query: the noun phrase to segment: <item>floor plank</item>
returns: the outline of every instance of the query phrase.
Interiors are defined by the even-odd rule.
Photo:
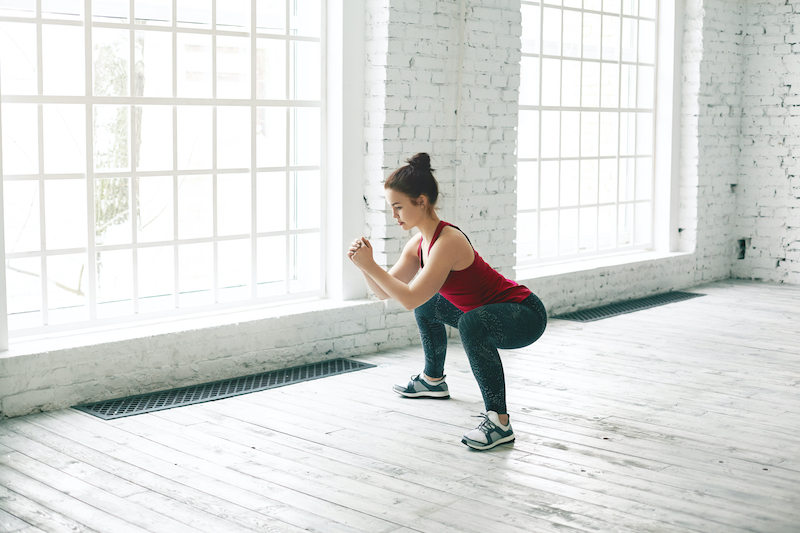
[[[73,409],[0,421],[0,532],[218,532],[327,533],[496,532],[745,533],[796,533],[800,510],[800,286],[728,280],[691,289],[706,296],[591,323],[551,320],[544,336],[531,347],[503,352],[509,404],[517,442],[484,453],[474,452],[460,444],[460,434],[474,426],[483,404],[465,353],[456,339],[448,346],[447,377],[453,398],[445,401],[408,400],[391,393],[390,386],[422,370],[421,348],[414,346],[361,357],[376,368],[218,401],[106,422]]]

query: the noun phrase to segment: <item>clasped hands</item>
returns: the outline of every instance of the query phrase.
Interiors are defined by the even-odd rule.
[[[350,246],[347,255],[355,265],[362,269],[373,261],[374,263],[372,246],[366,238],[362,237],[353,241]]]

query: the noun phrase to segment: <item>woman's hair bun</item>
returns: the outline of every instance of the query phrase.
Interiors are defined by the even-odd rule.
[[[430,156],[426,153],[422,152],[418,153],[407,160],[408,164],[416,169],[427,171],[431,171],[434,169],[431,169]]]

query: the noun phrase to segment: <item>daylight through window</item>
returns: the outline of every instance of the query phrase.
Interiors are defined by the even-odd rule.
[[[653,234],[653,150],[657,0],[552,0],[539,2],[522,1],[522,49],[518,147],[518,193],[517,242],[518,266],[652,247]]]
[[[136,314],[165,313],[233,302],[277,300],[321,294],[322,201],[323,44],[323,0],[0,0],[0,93],[8,314],[11,333],[48,325],[107,319],[124,320]]]

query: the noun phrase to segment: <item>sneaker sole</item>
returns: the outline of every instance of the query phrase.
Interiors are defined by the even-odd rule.
[[[419,398],[442,399],[449,399],[450,397],[449,393],[445,392],[418,392],[412,393],[402,392],[395,389],[391,389],[396,393],[404,397],[413,398]]]
[[[469,447],[473,449],[484,451],[495,447],[502,444],[511,443],[515,441],[515,437],[512,435],[507,437],[502,438],[490,444],[485,444],[474,441],[469,440],[465,438],[462,438],[461,442]]]

